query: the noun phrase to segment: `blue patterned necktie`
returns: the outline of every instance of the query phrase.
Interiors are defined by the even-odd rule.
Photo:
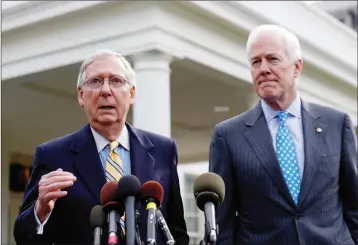
[[[295,146],[293,141],[292,136],[287,127],[286,120],[288,116],[288,112],[282,111],[284,112],[279,112],[277,116],[279,121],[279,127],[276,136],[276,155],[288,188],[295,203],[297,204],[301,183],[299,172],[297,156],[295,149]]]

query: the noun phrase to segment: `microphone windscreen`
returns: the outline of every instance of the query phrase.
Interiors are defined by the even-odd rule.
[[[164,194],[164,192],[163,188],[160,183],[159,183],[156,181],[148,181],[144,183],[141,189],[141,199],[144,200],[151,197],[152,198],[156,199],[158,202],[158,206],[160,206],[161,205]]]
[[[110,182],[106,182],[102,188],[100,194],[100,201],[102,206],[104,206],[109,202],[115,201],[117,193],[117,188],[118,182],[116,181],[108,181]]]
[[[105,214],[101,205],[97,205],[93,207],[90,214],[90,224],[93,229],[97,227],[103,227],[105,223]]]
[[[214,173],[210,172],[200,175],[196,180],[193,188],[195,199],[198,195],[203,192],[211,192],[216,194],[219,198],[219,203],[220,205],[223,201],[225,197],[225,184],[222,178],[218,175]]]
[[[118,182],[117,193],[117,198],[122,201],[124,201],[125,198],[129,196],[133,196],[137,198],[140,196],[141,192],[141,184],[139,180],[136,176],[132,175],[124,175],[126,176],[122,176]]]

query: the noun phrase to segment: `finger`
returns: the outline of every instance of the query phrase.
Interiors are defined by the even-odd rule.
[[[62,171],[56,171],[58,170],[54,171],[53,171],[48,174],[48,178],[55,176],[63,176],[67,175],[74,176],[71,172],[60,170]]]
[[[71,186],[75,183],[72,181],[67,181],[63,182],[54,183],[44,186],[39,186],[39,192],[42,193],[46,193],[53,192],[59,189],[63,189]]]
[[[71,181],[76,181],[76,177],[72,175],[72,176],[67,175],[65,176],[54,176],[50,178],[40,180],[38,185],[41,186],[45,186],[53,183],[57,183]]]
[[[64,171],[60,168],[56,169],[58,170],[52,171],[50,173],[46,173],[48,174],[42,176],[42,178],[48,178],[52,172],[56,172],[56,171],[60,172]]]
[[[53,200],[54,201],[59,198],[63,197],[67,195],[67,191],[57,191],[55,192],[50,192],[44,195],[40,200],[42,203],[47,205],[49,202]]]
[[[57,171],[53,171],[43,176],[42,175],[42,179],[46,179],[56,176],[75,176],[71,173],[66,171],[59,171],[55,170]]]

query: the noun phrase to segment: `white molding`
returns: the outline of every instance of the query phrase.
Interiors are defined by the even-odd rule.
[[[53,11],[56,15],[72,12],[78,12],[56,21],[45,21],[46,15],[42,14],[42,22],[27,27],[20,32],[15,29],[3,33],[2,80],[11,78],[80,62],[90,53],[99,48],[110,48],[129,56],[136,53],[151,50],[158,50],[169,54],[179,59],[188,59],[224,73],[251,84],[251,78],[246,59],[245,48],[246,37],[251,29],[262,23],[278,23],[294,30],[301,40],[305,63],[317,73],[322,73],[331,80],[336,77],[341,89],[357,89],[356,41],[352,41],[356,34],[343,28],[331,18],[323,13],[315,12],[314,8],[307,10],[308,6],[302,3],[286,2],[231,2],[188,1],[162,2],[113,2],[104,4],[98,1],[91,4],[85,3],[65,4],[56,11],[55,7],[59,2],[43,4],[42,9],[53,7]],[[322,39],[322,32],[314,32],[311,27],[297,23],[300,16],[305,16],[311,22],[316,21],[323,31],[332,31],[326,37],[334,35],[340,50],[335,49]],[[320,96],[323,87],[333,96],[340,93],[324,85],[325,80],[311,82],[305,82],[300,86],[306,93]],[[333,103],[337,107],[342,107],[356,116],[356,109],[351,109],[354,98],[349,97]],[[10,25],[10,16],[14,16],[22,11],[27,11],[35,6],[28,3],[21,10],[8,13],[8,26],[16,26],[14,22]],[[28,18],[34,21],[37,12],[31,11]],[[295,14],[287,14],[292,12],[285,10],[295,7]],[[325,96],[320,98],[324,102],[333,97]],[[50,28],[58,28],[58,32],[53,32]],[[266,13],[268,9],[272,10],[273,14]],[[77,10],[87,8],[86,12]],[[275,20],[269,17],[275,15]]]
[[[263,2],[259,4],[252,2],[237,2],[233,1],[221,2],[198,1],[180,2],[149,4],[142,2],[122,2],[118,4],[129,10],[138,8],[139,12],[148,18],[146,23],[141,22],[139,17],[128,28],[128,32],[141,31],[139,27],[150,26],[171,34],[170,38],[172,42],[177,37],[177,43],[182,43],[182,46],[175,46],[165,40],[158,45],[165,49],[170,46],[172,50],[176,50],[176,56],[192,58],[196,61],[199,61],[191,56],[201,56],[201,60],[204,64],[244,80],[248,82],[247,65],[244,44],[248,32],[255,26],[262,23],[274,22],[288,27],[299,26],[295,22],[298,17],[285,15],[285,24],[279,13],[290,13],[284,9],[294,7],[304,16],[307,7],[317,15],[321,15],[320,19],[312,15],[306,14],[310,21],[322,21],[335,23],[334,19],[303,3],[285,2]],[[326,45],[320,38],[319,41],[320,45],[315,45],[314,41],[319,38],[309,27],[305,26],[304,31],[299,28],[294,28],[301,40],[304,53],[304,61],[313,66],[319,71],[327,73],[338,78],[353,87],[357,87],[356,76],[357,65],[356,60],[356,33],[344,29],[344,25],[336,23],[333,28],[329,25],[323,26],[329,28],[334,32],[327,35],[334,35],[338,37],[337,45],[342,46],[343,55],[337,51],[332,52],[331,50],[338,50]],[[52,11],[52,17],[86,8],[107,2],[99,1],[95,2],[59,2],[43,3],[42,11],[50,7]],[[65,42],[51,43],[53,47],[52,52],[61,52],[67,49],[76,49],[92,42],[102,41],[91,36],[78,41],[74,35],[74,41],[65,47]],[[39,17],[35,14],[41,11],[28,12],[27,22],[43,20],[50,17],[44,13]],[[18,58],[13,51],[9,56],[5,45],[3,63],[5,67]],[[229,65],[225,67],[215,67],[222,62],[208,62],[208,57],[217,55],[222,61],[226,61]],[[124,31],[117,30],[110,35],[102,36],[102,40],[127,35]],[[141,16],[137,13],[127,13],[119,8],[118,19],[121,19],[120,12],[127,16],[132,14],[132,19]],[[262,12],[268,8],[277,11],[282,10],[269,16],[275,16],[275,21],[266,14]],[[41,55],[47,52],[39,46],[35,55]],[[19,26],[20,24],[9,23],[5,17],[4,26]],[[22,11],[8,13],[8,18],[15,16]],[[184,16],[190,16],[191,23],[187,22]],[[22,58],[29,54],[25,51],[21,53]],[[194,49],[202,54],[194,54]],[[101,16],[103,24],[106,17]],[[94,33],[96,33],[95,27],[92,27]],[[223,44],[217,48],[217,43]],[[104,11],[103,7],[97,11]],[[313,41],[308,41],[307,36]],[[187,26],[182,25],[186,21]],[[29,11],[30,7],[24,9]],[[275,4],[280,4],[279,8]],[[10,62],[8,57],[12,57]]]
[[[297,34],[300,40],[303,52],[304,62],[314,67],[318,70],[329,74],[338,78],[353,87],[357,87],[357,78],[356,74],[357,68],[357,60],[356,55],[357,49],[356,45],[357,33],[346,26],[328,14],[304,3],[300,2],[264,2],[242,1],[209,2],[203,1],[191,1],[190,3],[206,12],[216,16],[227,28],[233,31],[247,35],[255,26],[266,23],[275,23],[286,27]],[[303,16],[308,17],[312,23],[318,23],[319,27],[301,24],[300,28],[295,27],[301,22],[299,18]],[[294,9],[301,14],[292,15],[290,9]],[[337,43],[331,43],[325,40],[331,40],[334,35]],[[339,46],[347,50],[337,50],[336,46]],[[322,29],[321,33],[317,34],[316,29]],[[276,10],[276,14],[271,12]],[[273,11],[266,11],[270,9]]]
[[[61,16],[78,11],[82,9],[87,8],[106,3],[107,1],[27,1],[16,6],[3,10],[2,28],[2,32],[10,31],[18,28],[23,27],[43,21],[45,21]]]
[[[357,8],[357,1],[317,1],[313,6],[317,8],[325,11],[330,13],[333,12],[345,10],[349,8]]]
[[[274,2],[270,1],[266,2],[246,1],[229,1],[225,3],[240,9],[244,8],[252,15],[263,23],[270,23],[282,25],[295,33],[300,40],[302,49],[304,61],[315,67],[319,70],[332,75],[338,77],[343,81],[356,88],[357,86],[357,55],[357,33],[338,21],[334,17],[307,4],[299,1]],[[301,19],[303,15],[306,19]],[[294,13],[291,9],[295,9]],[[337,45],[340,49],[336,49]]]
[[[45,1],[5,1],[7,2],[2,2],[1,8],[2,10],[2,14],[6,14],[6,15],[18,12],[24,10],[22,9],[31,8],[39,4],[43,3]]]
[[[105,47],[119,52],[123,55],[128,56],[137,53],[153,50],[157,50],[171,55],[178,59],[184,58],[183,57],[180,52],[168,45],[163,45],[157,40],[170,39],[170,37],[168,37],[159,30],[149,28],[140,32],[136,32],[129,34],[125,37],[117,37],[104,41],[71,47],[66,48],[52,52],[45,53],[34,57],[30,57],[13,62],[5,63],[3,66],[3,75],[2,73],[3,80],[6,80],[15,77],[29,74],[72,64],[83,61],[86,56],[96,50]],[[28,66],[30,62],[32,66]]]
[[[149,6],[145,9],[139,3],[133,4],[143,8],[134,13],[125,14],[126,7],[123,3],[123,16],[118,13],[119,17],[114,24],[124,22],[131,22],[124,32],[120,28],[114,32],[112,30],[98,38],[91,36],[85,31],[80,30],[79,24],[85,30],[92,28],[92,32],[97,33],[96,28],[104,28],[96,23],[105,23],[111,21],[110,16],[102,15],[102,19],[96,19],[94,23],[89,20],[78,23],[69,23],[68,28],[64,28],[61,34],[56,34],[43,38],[41,32],[28,38],[27,45],[32,46],[31,50],[26,49],[26,45],[16,45],[12,42],[4,42],[3,75],[4,80],[9,78],[64,65],[79,62],[86,54],[76,55],[82,50],[92,51],[99,46],[116,49],[126,55],[151,48],[156,48],[180,58],[188,58],[246,81],[250,80],[244,53],[245,49],[235,40],[231,40],[203,27],[198,23],[192,23],[182,18],[180,10],[170,12],[155,5]],[[78,35],[69,36],[75,32],[83,32],[82,37]],[[217,49],[217,42],[224,44],[222,49]],[[71,40],[71,42],[57,41],[60,37],[65,40]],[[182,29],[187,29],[187,35],[183,35]],[[32,67],[27,66],[31,61]],[[209,41],[216,38],[216,42]],[[184,21],[188,26],[183,25]]]

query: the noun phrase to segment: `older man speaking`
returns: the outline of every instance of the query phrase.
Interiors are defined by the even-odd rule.
[[[174,141],[168,138],[132,127],[126,121],[127,113],[135,98],[135,74],[128,61],[118,53],[104,50],[96,52],[88,57],[83,63],[80,69],[77,82],[78,98],[79,105],[83,107],[89,123],[78,131],[60,138],[54,139],[39,146],[36,149],[33,173],[26,189],[24,198],[19,215],[16,220],[14,234],[17,244],[93,244],[93,232],[89,222],[91,209],[100,202],[100,191],[106,181],[117,180],[123,175],[131,174],[137,176],[141,183],[151,180],[159,181],[164,189],[164,198],[162,202],[162,213],[177,244],[187,245],[189,241],[184,218],[177,171],[177,149]],[[146,238],[146,213],[145,208],[140,208],[140,214],[143,219],[140,228],[142,240]],[[107,161],[108,156],[113,154],[117,156],[118,161]],[[165,243],[158,235],[157,245]]]

